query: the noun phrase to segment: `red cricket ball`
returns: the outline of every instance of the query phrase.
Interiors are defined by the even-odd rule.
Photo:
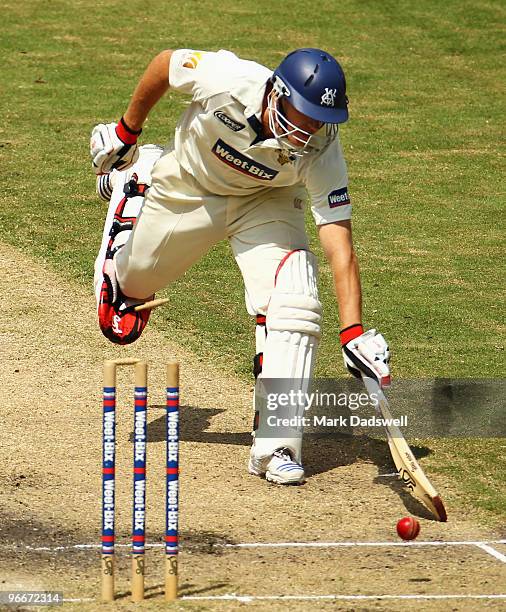
[[[418,535],[420,531],[420,524],[418,520],[412,517],[404,517],[397,522],[397,532],[400,537],[404,540],[411,540],[415,539]]]

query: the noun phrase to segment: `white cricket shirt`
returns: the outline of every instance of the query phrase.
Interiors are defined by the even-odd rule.
[[[260,140],[262,103],[266,85],[272,74],[272,70],[252,61],[242,60],[229,51],[210,52],[182,49],[173,52],[169,69],[169,82],[171,88],[193,96],[191,104],[181,117],[176,128],[175,139],[176,158],[183,168],[193,176],[205,190],[218,195],[235,196],[253,194],[266,189],[302,184],[307,188],[311,202],[311,209],[317,225],[351,218],[351,212],[346,165],[338,138],[324,151],[290,159],[274,138]]]

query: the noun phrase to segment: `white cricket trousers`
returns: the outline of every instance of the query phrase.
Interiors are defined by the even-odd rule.
[[[174,151],[165,151],[153,167],[151,185],[142,210],[128,241],[118,252],[114,259],[119,284],[124,294],[133,298],[146,299],[181,276],[215,244],[224,239],[228,239],[244,280],[246,305],[250,315],[265,314],[274,283],[276,269],[287,252],[296,249],[309,249],[304,220],[305,189],[301,186],[264,189],[254,194],[241,196],[217,196],[206,191],[176,162]]]

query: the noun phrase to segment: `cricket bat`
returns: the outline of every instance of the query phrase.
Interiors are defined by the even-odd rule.
[[[392,417],[387,400],[376,380],[363,376],[363,380],[369,395],[375,397],[376,411],[386,422],[385,427],[389,449],[400,478],[407,487],[431,511],[438,520],[444,522],[448,520],[445,508],[440,496],[419,465],[399,428],[392,423]]]

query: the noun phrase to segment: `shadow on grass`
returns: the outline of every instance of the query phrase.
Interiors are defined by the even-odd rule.
[[[188,406],[181,406],[180,431],[180,439],[184,441],[221,444],[229,445],[250,446],[252,437],[250,432],[208,432],[207,429],[211,427],[211,420],[216,416],[224,412],[224,409],[203,408]],[[165,406],[161,405],[151,405],[148,410],[163,410],[164,414],[148,424],[148,442],[154,443],[158,442],[162,442],[166,440]],[[130,441],[133,442],[133,432],[130,435]]]
[[[378,467],[378,474],[373,483],[388,487],[400,497],[408,512],[421,518],[432,519],[432,514],[407,490],[396,476],[380,476],[385,473],[390,474],[396,472],[386,440],[378,439],[363,435],[357,436],[335,433],[324,434],[316,433],[308,433],[304,435],[303,453],[305,470],[308,477],[327,472],[339,467],[354,464],[360,461],[372,463]],[[205,408],[181,406],[184,417],[180,421],[180,439],[186,441],[223,445],[251,446],[251,432],[218,432],[206,431],[211,425],[211,420],[217,415],[223,413],[224,409]],[[148,441],[152,443],[162,442],[166,439],[165,428],[165,414],[148,424]],[[412,446],[412,451],[417,460],[429,455],[431,451],[428,447]],[[166,410],[164,405],[152,405],[149,409]]]

